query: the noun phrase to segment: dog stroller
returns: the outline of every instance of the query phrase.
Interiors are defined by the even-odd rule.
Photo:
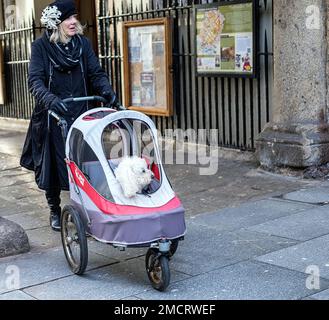
[[[66,142],[66,162],[69,176],[70,194],[71,203],[63,208],[61,219],[61,235],[64,252],[69,265],[73,273],[81,275],[86,269],[88,258],[87,235],[95,239],[123,250],[130,247],[149,247],[145,258],[146,270],[153,287],[158,290],[162,291],[166,289],[170,281],[169,261],[175,252],[179,241],[183,239],[186,231],[183,208],[180,201],[176,196],[165,173],[160,157],[156,127],[150,118],[140,112],[124,110],[119,112],[109,108],[98,108],[90,110],[83,114],[73,123],[66,138],[66,123],[57,115],[50,111],[50,115],[56,118],[62,130],[63,137]],[[115,176],[115,169],[123,158],[131,156],[137,156],[145,159],[149,169],[153,172],[154,177],[151,182],[142,192],[131,198],[125,197],[121,187]],[[99,97],[86,97],[84,98],[72,98],[64,101],[103,100]]]

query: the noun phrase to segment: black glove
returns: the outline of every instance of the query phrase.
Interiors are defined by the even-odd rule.
[[[119,111],[124,111],[128,109],[124,106],[120,104],[117,109]]]
[[[126,108],[122,106],[122,105],[117,98],[113,91],[104,91],[102,95],[107,101],[108,102],[108,106],[115,109],[119,111],[126,110]]]
[[[120,101],[116,99],[112,104],[111,107],[119,111],[122,111],[127,109],[119,102]]]
[[[111,90],[109,91],[105,91],[102,93],[102,97],[106,100],[109,106],[112,106],[113,104],[117,99],[115,93]]]
[[[60,115],[64,115],[68,113],[68,109],[66,105],[62,100],[58,98],[59,99],[55,99],[51,104],[50,103],[49,110],[53,111],[58,114]]]

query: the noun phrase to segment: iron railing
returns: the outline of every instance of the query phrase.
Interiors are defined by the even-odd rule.
[[[142,20],[159,17],[170,16],[173,20],[173,27],[174,89],[174,115],[170,117],[152,117],[158,128],[163,134],[166,129],[195,129],[218,129],[218,146],[250,150],[254,150],[255,140],[267,122],[271,121],[272,89],[272,78],[273,74],[272,57],[272,1],[266,0],[259,0],[259,56],[260,73],[257,79],[205,77],[197,77],[195,67],[195,42],[194,5],[203,3],[220,1],[203,1],[199,0],[175,1],[163,1],[162,8],[157,5],[158,1],[151,1],[147,4],[142,0],[138,6],[134,6],[132,0],[124,6],[124,1],[112,1],[111,7],[108,6],[109,1],[99,0],[98,24],[99,56],[101,63],[110,76],[114,88],[121,99],[123,94],[122,73],[121,39],[118,35],[121,21]]]
[[[193,6],[197,4],[216,1],[189,0],[181,1],[175,0],[159,2],[163,5],[157,5],[158,1],[152,0],[147,4],[142,0],[138,6],[134,6],[132,0],[128,0],[128,5],[124,5],[124,1],[112,1],[111,7],[108,6],[109,0],[98,0],[97,25],[98,53],[101,64],[108,73],[113,87],[121,100],[123,93],[123,83],[120,26],[121,21],[141,20],[169,16],[173,19],[173,28],[174,96],[174,115],[170,117],[152,117],[162,134],[167,129],[195,129],[217,129],[218,146],[248,150],[254,150],[255,140],[267,122],[271,121],[273,63],[272,58],[272,0],[259,0],[259,60],[260,70],[258,79],[206,77],[197,77],[195,67],[195,51],[194,46],[195,36],[194,15]],[[33,21],[19,29],[0,32],[0,37],[5,55],[6,103],[0,106],[0,117],[29,119],[33,108],[33,99],[28,92],[27,77],[31,43],[35,38],[37,28]]]

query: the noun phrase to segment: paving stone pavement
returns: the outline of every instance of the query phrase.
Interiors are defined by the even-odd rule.
[[[89,262],[86,273],[82,276],[73,275],[69,269],[62,248],[60,234],[52,231],[48,225],[48,212],[43,192],[37,189],[32,173],[18,167],[19,152],[24,136],[16,133],[12,137],[8,132],[0,131],[0,216],[17,223],[23,227],[28,235],[31,248],[29,253],[0,259],[0,300],[68,300],[72,299],[155,300],[266,300],[329,299],[329,181],[310,181],[299,178],[270,174],[258,169],[256,163],[229,159],[219,159],[219,172],[212,176],[200,176],[198,165],[164,165],[175,190],[186,208],[187,233],[170,263],[171,281],[166,292],[157,292],[151,286],[145,270],[145,248],[129,249],[123,252],[88,238]],[[67,203],[70,194],[64,192],[62,202]]]

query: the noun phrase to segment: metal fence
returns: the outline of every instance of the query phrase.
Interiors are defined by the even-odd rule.
[[[273,69],[272,62],[272,0],[259,0],[259,50],[258,54],[260,69],[260,75],[258,79],[254,79],[207,77],[197,77],[195,67],[195,27],[193,5],[220,1],[203,1],[199,0],[175,1],[161,1],[162,7],[158,5],[159,1],[149,1],[149,5],[145,5],[145,1],[141,1],[138,6],[134,6],[132,1],[112,1],[112,6],[108,7],[108,1],[99,0],[98,25],[99,55],[102,65],[110,74],[114,88],[122,98],[123,93],[122,82],[122,72],[121,39],[118,35],[120,30],[120,23],[124,21],[139,20],[168,16],[173,18],[173,30],[174,84],[174,106],[175,114],[171,117],[152,117],[157,126],[163,133],[165,129],[218,129],[218,142],[219,146],[249,150],[253,150],[256,137],[271,118],[271,98]]]
[[[158,129],[163,132],[167,129],[208,129],[218,129],[217,141],[220,146],[245,150],[254,150],[256,137],[271,119],[273,65],[272,60],[272,0],[259,0],[260,15],[259,30],[259,61],[260,69],[259,78],[254,79],[207,77],[197,77],[195,67],[195,51],[194,47],[195,31],[193,11],[193,6],[197,4],[216,1],[187,0],[183,1],[160,1],[162,5],[158,5],[158,1],[151,0],[147,6],[142,0],[139,6],[134,6],[132,0],[125,6],[123,0],[118,8],[119,1],[112,1],[112,6],[108,7],[109,0],[98,0],[97,26],[98,34],[98,52],[101,64],[109,74],[113,87],[121,100],[123,95],[120,25],[121,21],[138,20],[168,16],[173,17],[173,28],[174,94],[174,115],[170,117],[153,117]],[[5,55],[5,66],[6,100],[5,105],[0,106],[0,117],[29,119],[33,106],[33,100],[28,91],[27,84],[27,77],[31,43],[35,38],[36,25],[32,22],[19,29],[0,33],[0,39],[2,43]]]

